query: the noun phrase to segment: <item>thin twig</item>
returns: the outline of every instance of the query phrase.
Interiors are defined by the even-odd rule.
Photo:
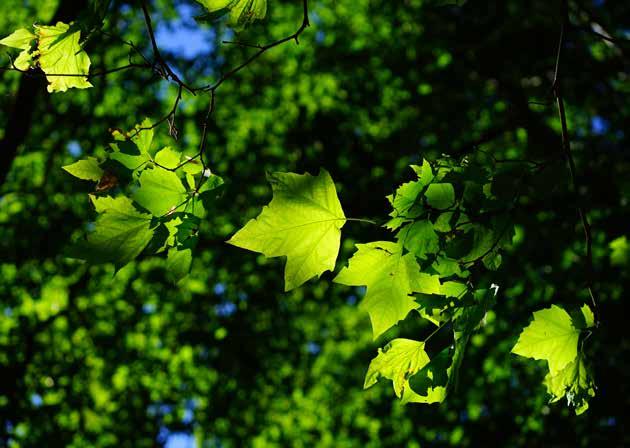
[[[561,89],[560,65],[562,49],[564,45],[565,35],[565,31],[570,25],[568,11],[568,0],[562,0],[562,18],[560,34],[553,85],[553,91],[556,99],[559,117],[561,125],[562,149],[567,162],[573,192],[577,197],[580,189],[576,174],[576,167],[571,147],[570,135],[568,129],[564,100]],[[583,228],[586,248],[585,260],[586,268],[586,287],[592,303],[595,316],[596,326],[599,325],[598,317],[597,302],[593,290],[593,268],[592,245],[592,237],[591,226],[588,217],[588,209],[578,201],[577,204],[577,211]]]

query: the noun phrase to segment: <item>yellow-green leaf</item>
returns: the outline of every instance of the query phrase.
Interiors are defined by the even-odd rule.
[[[392,380],[394,389],[396,396],[400,398],[408,387],[408,379],[426,365],[430,360],[424,349],[424,342],[420,342],[408,339],[399,338],[391,341],[384,347],[378,350],[378,354],[370,363],[364,382],[364,389],[371,387],[382,377]]]
[[[571,317],[565,310],[553,304],[550,308],[541,310],[533,313],[534,319],[522,332],[512,352],[518,355],[535,359],[543,359],[548,361],[550,372],[554,374],[562,369],[577,357],[577,348],[580,331],[573,326]]]
[[[285,272],[285,292],[294,289],[313,277],[321,275],[325,270],[333,270],[339,249],[341,229],[345,223],[346,219],[338,199],[333,181],[328,172],[322,169],[317,177],[309,174],[300,175],[292,173],[277,173],[267,176],[273,190],[273,198],[269,205],[265,207],[257,218],[250,221],[227,242],[242,248],[262,253],[267,257],[287,256]]]
[[[10,47],[25,50],[29,50],[31,47],[32,41],[38,37],[27,29],[23,28],[17,30],[10,35],[1,40],[0,39],[0,44]]]
[[[582,356],[578,356],[575,360],[568,364],[561,370],[555,374],[550,372],[545,378],[544,383],[547,387],[547,391],[552,397],[550,402],[553,403],[566,396],[567,400],[569,406],[574,408],[577,416],[589,409],[588,400],[595,395],[595,386],[591,376],[585,364]]]
[[[431,275],[420,272],[420,268],[413,254],[408,253],[403,255],[401,244],[390,242],[381,241],[364,244],[357,244],[357,250],[349,262],[349,266],[344,268],[334,280],[337,283],[352,286],[367,285],[367,291],[360,307],[368,312],[372,323],[374,338],[379,336],[398,322],[406,317],[411,310],[418,308],[418,305],[410,294],[414,292],[429,294],[439,294],[441,286],[437,275]]]
[[[134,192],[133,199],[140,205],[148,210],[156,217],[160,217],[170,212],[174,211],[186,201],[187,197],[186,189],[177,175],[173,172],[157,167],[156,168],[143,170],[139,178],[140,188]]]
[[[147,245],[153,236],[153,231],[151,227],[151,215],[143,213],[137,210],[129,199],[125,197],[116,198],[91,196],[92,201],[99,216],[96,221],[94,231],[87,236],[87,241],[76,246],[73,251],[75,257],[85,259],[96,264],[111,262],[119,266],[123,266],[138,256]]]
[[[38,37],[38,65],[44,72],[49,83],[47,88],[49,92],[63,92],[70,88],[86,89],[92,86],[87,77],[81,75],[89,74],[90,60],[87,54],[79,45],[80,35],[80,30],[73,31],[68,24],[59,22],[54,26],[35,26],[35,30]],[[62,75],[79,75],[77,76],[60,76]]]
[[[62,168],[73,176],[83,180],[99,181],[105,172],[100,167],[97,159],[89,156],[87,159],[81,160],[69,165],[63,166]]]

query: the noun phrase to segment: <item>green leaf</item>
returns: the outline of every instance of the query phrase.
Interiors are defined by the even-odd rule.
[[[443,350],[413,376],[409,380],[410,387],[406,389],[402,399],[402,404],[413,403],[423,403],[427,404],[436,403],[441,403],[446,397],[448,392],[450,380],[449,376],[451,360],[451,350],[448,348]]]
[[[86,158],[88,159],[80,160],[70,165],[64,166],[61,168],[63,169],[72,175],[80,179],[85,180],[99,181],[105,172],[100,168],[98,159],[91,157]]]
[[[411,222],[412,221],[403,217],[395,217],[393,218],[383,225],[383,227],[387,228],[393,231],[397,229],[403,225],[409,222]]]
[[[566,396],[569,407],[574,407],[576,415],[580,415],[588,409],[588,400],[595,396],[595,385],[590,373],[585,364],[582,356],[579,356],[568,364],[561,370],[555,373],[549,372],[545,378],[544,383],[547,387],[548,393],[552,396],[551,403],[557,402],[562,398]]]
[[[484,264],[488,269],[500,267],[501,260],[497,259],[498,253],[498,249],[505,247],[511,242],[513,234],[513,225],[511,230],[503,221],[498,221],[493,228],[488,228],[482,225],[476,224],[472,225],[472,246],[467,254],[462,257],[462,263],[473,263],[481,258]]]
[[[470,275],[469,271],[461,269],[461,266],[456,260],[445,257],[438,256],[435,261],[432,265],[433,269],[439,274],[440,278],[446,278],[455,275],[461,278],[466,278]]]
[[[80,44],[80,30],[73,31],[68,24],[59,22],[54,26],[35,26],[35,30],[38,37],[38,65],[44,72],[49,83],[47,88],[49,92],[63,92],[70,88],[84,89],[92,86],[87,77],[81,76],[54,76],[58,75],[85,75],[89,74],[90,60],[86,52],[82,50]]]
[[[135,125],[134,129],[128,132],[124,133],[118,130],[113,130],[112,135],[116,142],[109,144],[113,151],[110,155],[110,158],[117,161],[130,170],[137,170],[146,166],[148,162],[153,161],[151,146],[154,136],[154,132],[151,121],[146,117],[140,124]]]
[[[393,217],[409,218],[411,219],[418,216],[418,212],[415,209],[412,213],[412,207],[415,205],[419,205],[417,199],[425,186],[419,181],[413,181],[401,185],[396,191],[393,197],[390,201],[394,209],[394,213]]]
[[[37,39],[37,36],[26,29],[22,28],[17,30],[11,34],[0,41],[0,45],[4,45],[10,47],[24,50],[28,50],[31,48],[33,40]]]
[[[589,305],[585,304],[580,308],[580,310],[584,319],[585,327],[586,328],[590,328],[595,326],[595,317],[593,312]]]
[[[423,159],[423,164],[420,173],[417,171],[419,179],[422,184],[426,186],[430,184],[434,179],[434,175],[431,166],[427,160]]]
[[[424,350],[424,342],[420,342],[408,339],[399,338],[391,341],[384,347],[378,350],[378,354],[370,363],[364,382],[364,390],[375,384],[382,377],[392,380],[394,389],[396,396],[400,398],[408,386],[408,378],[416,373],[430,361],[429,357]]]
[[[472,300],[465,300],[461,307],[456,308],[453,318],[453,327],[456,339],[469,338],[474,331],[482,322],[488,310],[494,306],[495,302],[496,290],[477,289],[472,295]]]
[[[448,298],[460,298],[464,296],[468,289],[467,285],[463,283],[452,281],[447,281],[442,284],[440,290],[439,294],[446,296]]]
[[[483,265],[489,270],[494,271],[498,270],[501,265],[502,261],[502,257],[497,250],[493,250],[482,258]]]
[[[164,242],[164,246],[160,248],[159,252],[169,247],[173,247],[177,245],[176,237],[179,231],[179,227],[183,222],[179,216],[175,216],[175,217],[163,223],[168,233]]]
[[[136,125],[133,131],[131,131],[133,136],[131,139],[141,153],[147,153],[153,155],[154,153],[151,149],[152,141],[153,143],[154,133],[153,124],[149,118],[145,118],[141,123]]]
[[[111,262],[118,266],[122,266],[128,263],[138,256],[147,245],[153,236],[153,231],[150,227],[151,223],[151,215],[142,213],[136,209],[131,201],[125,197],[114,198],[90,196],[96,210],[100,214],[95,223],[95,230],[87,236],[87,242],[78,245],[74,252],[81,258],[96,264]]]
[[[445,233],[451,231],[452,227],[450,222],[455,212],[444,212],[439,215],[434,224],[434,229],[439,232]]]
[[[174,169],[180,165],[181,161],[182,154],[179,152],[174,150],[169,147],[165,147],[157,153],[154,160],[158,164],[163,167],[169,169]],[[144,147],[147,144],[143,142],[141,143]]]
[[[29,69],[33,64],[33,60],[31,54],[28,50],[23,50],[14,61],[13,64],[17,69],[25,71]]]
[[[433,183],[428,186],[424,196],[427,198],[427,202],[431,207],[442,210],[447,209],[453,206],[455,202],[455,193],[452,184],[448,183]]]
[[[609,246],[611,250],[610,257],[610,261],[611,265],[616,266],[623,266],[628,264],[630,260],[630,244],[626,236],[622,236],[617,238],[611,242],[610,242]]]
[[[140,188],[134,192],[133,199],[140,205],[148,210],[156,217],[160,217],[173,212],[181,205],[185,202],[188,197],[186,189],[176,173],[157,167],[142,171],[139,180]]]
[[[549,369],[552,374],[557,373],[577,357],[577,348],[580,331],[573,326],[571,317],[565,310],[553,304],[550,308],[541,310],[533,313],[534,319],[522,332],[512,352],[518,355],[535,359],[543,359],[548,361]]]
[[[257,19],[262,19],[265,17],[267,8],[267,0],[196,0],[207,9],[210,14],[209,18],[212,19],[229,13],[229,17],[228,24],[237,28],[242,28],[250,24]]]
[[[313,277],[321,275],[325,270],[333,270],[339,249],[341,230],[346,221],[344,214],[338,199],[333,181],[328,172],[322,169],[317,177],[309,174],[300,175],[292,173],[277,173],[267,176],[273,190],[273,198],[269,205],[265,207],[257,218],[250,221],[227,242],[234,246],[262,253],[267,257],[287,256],[285,272],[285,292],[294,289]]]
[[[189,248],[170,248],[167,255],[166,268],[169,276],[173,281],[178,282],[189,274],[192,262],[192,250]]]
[[[397,233],[396,237],[406,249],[420,259],[426,259],[428,255],[437,253],[440,249],[439,244],[439,237],[433,229],[433,225],[427,220],[418,221],[406,226]]]
[[[437,294],[441,290],[438,276],[421,273],[419,266],[412,254],[402,255],[402,247],[397,243],[381,241],[364,244],[357,244],[357,250],[349,262],[349,266],[344,268],[334,280],[334,282],[350,286],[367,285],[367,292],[360,306],[369,313],[373,329],[373,335],[375,339],[398,322],[406,317],[411,310],[415,309],[419,306],[409,294],[414,293]]]

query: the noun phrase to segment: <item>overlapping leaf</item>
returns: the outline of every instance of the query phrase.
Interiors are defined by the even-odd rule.
[[[176,173],[160,168],[156,166],[152,169],[147,169],[142,172],[139,178],[140,188],[135,191],[133,195],[133,199],[144,208],[151,212],[154,216],[159,217],[175,211],[185,203],[188,195],[185,187]]]
[[[378,350],[378,354],[370,363],[364,382],[364,388],[368,388],[375,384],[382,377],[392,380],[394,389],[396,396],[400,398],[408,387],[408,379],[426,365],[430,360],[424,349],[424,342],[420,342],[408,339],[399,338],[391,341],[384,347]]]
[[[357,250],[349,262],[348,267],[344,268],[334,280],[337,283],[352,286],[367,285],[367,292],[360,306],[368,312],[372,323],[374,338],[379,336],[398,322],[406,317],[409,312],[419,306],[410,294],[414,293],[435,294],[440,294],[440,284],[438,276],[420,272],[419,266],[413,254],[403,254],[403,247],[399,244],[391,242],[380,241],[366,244],[357,244]]]
[[[96,221],[94,231],[87,235],[87,240],[76,247],[74,251],[75,255],[96,264],[111,262],[120,267],[126,264],[138,256],[149,243],[153,236],[153,230],[151,226],[151,215],[139,211],[127,197],[112,198],[91,196],[92,201],[99,216]]]
[[[0,44],[23,50],[14,62],[17,69],[26,70],[32,67],[39,67],[45,74],[49,84],[47,88],[49,92],[63,92],[71,88],[85,89],[93,86],[88,80],[90,60],[87,54],[80,46],[80,30],[62,22],[58,22],[55,26],[46,26],[34,25],[34,34],[26,29],[20,29],[0,41]]]
[[[534,318],[531,324],[524,329],[512,350],[515,354],[530,358],[547,360],[551,373],[558,372],[577,357],[577,348],[580,330],[573,326],[571,316],[563,309],[553,304],[550,308],[541,310],[533,313]]]
[[[555,373],[549,372],[544,380],[548,392],[551,396],[551,403],[557,402],[564,397],[566,397],[568,405],[574,409],[576,414],[579,415],[586,411],[589,407],[588,400],[595,396],[595,385],[591,375],[584,362],[583,356],[579,356],[568,364],[561,370]]]
[[[578,415],[582,413],[588,409],[588,400],[595,395],[595,386],[591,375],[586,366],[583,354],[578,351],[578,341],[582,330],[587,330],[595,325],[595,316],[588,305],[583,305],[574,318],[562,308],[552,304],[551,308],[538,311],[534,313],[534,321],[524,329],[512,352],[519,355],[548,361],[549,371],[544,381],[553,403],[566,396],[569,406],[573,407]]]

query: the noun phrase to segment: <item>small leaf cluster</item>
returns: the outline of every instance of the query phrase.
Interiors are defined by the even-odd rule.
[[[157,151],[153,144],[153,127],[148,118],[128,133],[115,130],[112,134],[114,140],[109,146],[106,160],[100,161],[92,156],[62,168],[70,174],[82,180],[97,182],[95,192],[89,196],[97,214],[93,231],[69,250],[69,255],[95,264],[112,263],[119,269],[143,253],[156,254],[167,253],[167,271],[174,280],[179,280],[188,274],[192,261],[192,252],[198,239],[197,234],[201,218],[205,218],[223,182],[221,178],[213,174],[197,158],[189,158],[179,151],[167,146]]]
[[[586,362],[582,346],[577,349],[581,337],[583,342],[590,334],[590,329],[595,326],[595,317],[591,308],[585,304],[571,316],[564,308],[556,305],[533,313],[533,321],[522,332],[516,344],[511,351],[515,354],[539,360],[547,360],[549,371],[544,380],[548,392],[551,396],[551,403],[558,402],[561,398],[566,397],[568,405],[574,409],[577,416],[589,408],[588,400],[595,395],[595,385],[591,374]]]

